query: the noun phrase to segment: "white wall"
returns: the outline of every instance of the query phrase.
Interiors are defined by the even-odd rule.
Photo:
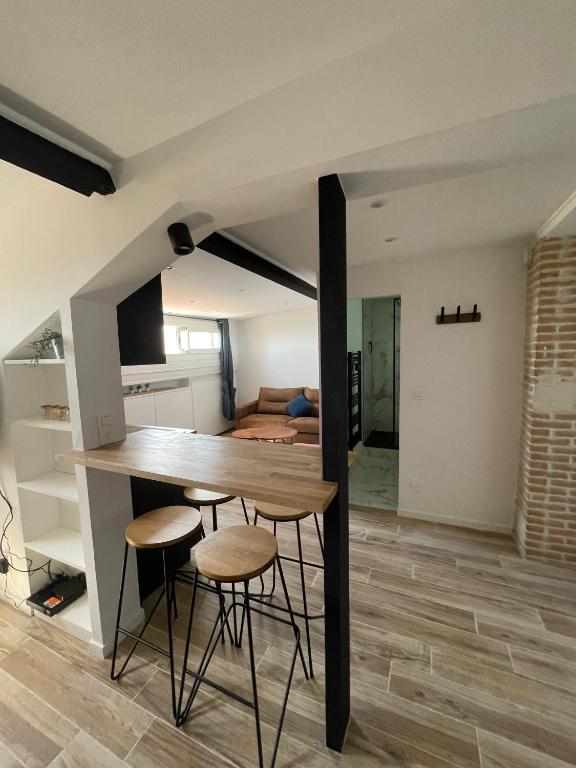
[[[522,384],[522,365],[526,279],[521,248],[500,248],[483,251],[387,262],[355,268],[349,272],[349,296],[354,298],[393,294],[401,296],[402,310],[400,368],[400,449],[399,514],[498,530],[512,529],[518,454]],[[477,303],[483,319],[475,324],[436,326],[436,316],[443,304],[452,313],[460,303],[464,312]],[[423,390],[423,400],[411,399],[413,389]]]
[[[319,387],[318,334],[317,307],[258,317],[237,322],[237,344],[238,354],[234,364],[238,369],[236,403],[240,404],[255,399],[261,386],[280,387]]]

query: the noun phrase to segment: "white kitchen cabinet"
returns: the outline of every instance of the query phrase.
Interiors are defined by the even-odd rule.
[[[196,422],[195,427],[199,433],[217,435],[233,426],[233,422],[227,421],[222,414],[221,397],[221,380],[215,378],[203,380],[194,381],[192,385],[196,417]]]
[[[191,389],[189,387],[158,393],[154,396],[156,403],[156,425],[164,427],[194,428],[194,421]]]
[[[124,397],[124,403],[126,424],[133,425],[139,425],[156,426],[156,413],[155,394],[147,394]]]

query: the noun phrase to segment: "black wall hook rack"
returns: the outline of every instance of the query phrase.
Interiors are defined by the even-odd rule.
[[[436,318],[437,324],[449,324],[460,323],[479,322],[481,319],[481,314],[477,308],[477,304],[475,304],[472,312],[464,313],[461,312],[461,306],[458,305],[456,314],[446,314],[444,305],[441,308],[441,313]]]

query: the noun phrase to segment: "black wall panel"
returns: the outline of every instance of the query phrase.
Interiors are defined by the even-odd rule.
[[[163,313],[161,277],[159,274],[118,305],[117,310],[118,330],[121,365],[166,364],[166,358],[164,350],[163,327]]]

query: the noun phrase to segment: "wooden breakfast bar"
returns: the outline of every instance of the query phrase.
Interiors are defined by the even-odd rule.
[[[297,446],[201,435],[178,430],[143,429],[127,435],[124,441],[103,446],[86,451],[76,450],[59,454],[58,458],[63,461],[114,473],[160,481],[184,487],[195,487],[240,497],[295,507],[309,512],[324,513],[337,492],[337,483],[322,480],[322,456],[320,447],[303,450]]]
[[[124,440],[87,450],[75,450],[59,454],[57,459],[94,470],[150,480],[186,488],[204,489],[228,497],[240,497],[285,508],[292,508],[295,520],[309,513],[323,514],[332,507],[338,492],[338,483],[322,480],[323,460],[321,448],[308,446],[304,449],[298,445],[262,442],[196,434],[182,430],[144,428],[127,435]],[[267,531],[251,526],[243,530],[248,538],[246,545],[250,549],[258,537]],[[183,507],[166,507],[158,511],[165,514]],[[330,657],[329,646],[330,638],[326,636],[326,659]],[[235,553],[244,551],[244,545],[236,543]],[[325,532],[330,526],[330,521],[325,519]],[[325,592],[328,597],[331,591],[325,584]]]

